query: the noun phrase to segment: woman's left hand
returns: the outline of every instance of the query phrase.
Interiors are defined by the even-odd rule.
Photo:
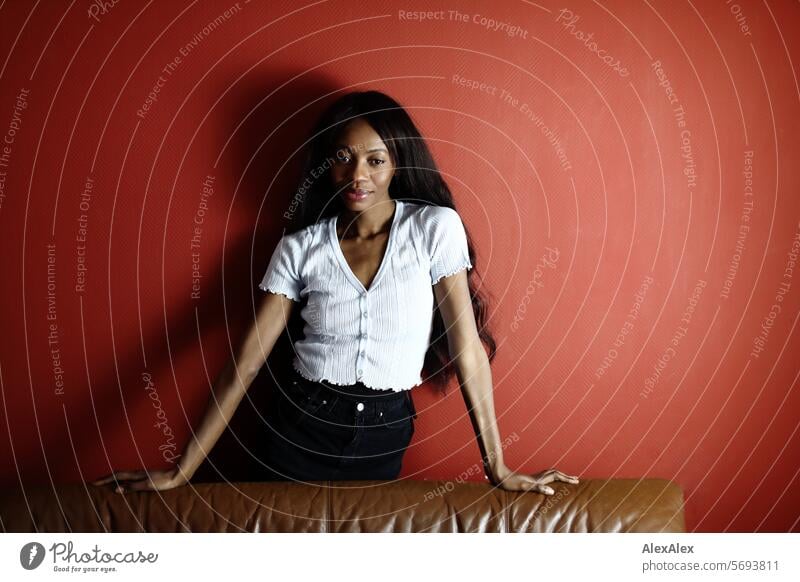
[[[549,495],[554,494],[554,490],[546,485],[554,481],[559,481],[574,484],[579,484],[578,476],[571,476],[554,469],[550,469],[531,475],[516,472],[510,469],[507,466],[503,465],[493,471],[494,475],[490,477],[495,485],[507,490],[514,491],[533,491]]]

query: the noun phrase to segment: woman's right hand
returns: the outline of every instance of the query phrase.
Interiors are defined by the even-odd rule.
[[[188,482],[184,477],[180,475],[176,469],[170,470],[140,471],[117,471],[107,476],[92,482],[91,484],[97,486],[102,486],[110,483],[115,485],[113,490],[117,493],[123,493],[129,491],[154,490],[167,490],[184,485]]]

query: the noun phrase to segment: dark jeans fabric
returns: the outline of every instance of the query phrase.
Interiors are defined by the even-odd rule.
[[[293,370],[289,382],[279,385],[277,396],[268,416],[270,427],[265,460],[265,480],[295,480],[304,481],[339,480],[396,479],[401,469],[402,459],[414,432],[415,407],[409,391],[374,390],[359,383],[348,386],[340,386],[326,382],[312,382]]]

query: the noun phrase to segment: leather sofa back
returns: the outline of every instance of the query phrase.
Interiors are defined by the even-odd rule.
[[[583,480],[579,485],[551,483],[555,493],[551,496],[528,492],[510,492],[481,483],[444,481],[341,481],[306,484],[291,482],[232,483],[201,483],[159,492],[133,492],[122,495],[113,493],[110,489],[81,484],[60,486],[54,491],[45,488],[3,493],[0,497],[0,523],[6,532],[503,532],[685,532],[682,489],[674,483],[663,479]]]

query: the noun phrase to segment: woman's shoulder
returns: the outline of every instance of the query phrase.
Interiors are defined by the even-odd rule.
[[[459,235],[463,228],[463,223],[457,211],[451,207],[422,203],[411,204],[411,211],[407,214],[412,216],[414,238],[420,242],[431,256],[442,240],[449,240]]]
[[[417,222],[421,231],[426,233],[430,233],[433,238],[440,232],[449,232],[463,224],[460,216],[455,209],[445,206],[420,204],[417,210]]]
[[[410,212],[414,214],[419,220],[425,223],[437,223],[448,219],[452,220],[454,217],[458,217],[457,211],[450,207],[423,203],[405,203],[406,207],[410,207]]]
[[[317,245],[314,243],[320,239],[321,226],[319,222],[303,227],[285,231],[278,242],[275,252],[279,252],[285,256],[289,257],[293,260],[303,260],[308,254]]]
[[[300,243],[307,244],[321,237],[328,222],[332,219],[328,217],[304,227],[289,231],[284,234],[284,238],[290,239],[295,242]]]

